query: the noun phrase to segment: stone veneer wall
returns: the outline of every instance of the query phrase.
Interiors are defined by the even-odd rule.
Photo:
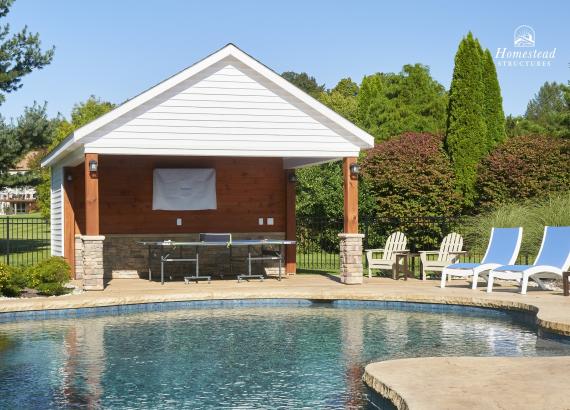
[[[103,245],[105,238],[104,236],[89,236],[86,235],[82,236],[83,246],[83,290],[104,290],[104,275],[103,252]]]
[[[363,272],[362,255],[363,251],[362,247],[362,243],[364,236],[363,234],[349,233],[342,233],[338,235],[340,239],[340,270],[341,282],[345,284],[363,284]]]
[[[198,241],[198,234],[148,235],[121,235],[107,234],[103,243],[103,257],[104,275],[105,279],[116,278],[141,278],[148,279],[148,248],[139,244],[140,241],[160,241],[168,239],[175,241]],[[229,250],[225,247],[207,247],[200,250],[200,274],[214,274],[223,273],[229,275],[230,271],[228,262]],[[195,262],[173,262],[165,264],[165,278],[180,278],[189,274],[193,275],[195,271]],[[281,232],[265,233],[237,233],[232,235],[232,239],[285,239],[285,233]],[[172,251],[172,256],[193,258],[195,254],[195,248],[179,248]],[[160,278],[160,263],[158,255],[153,255],[151,268],[154,280]],[[243,262],[233,262],[233,268],[234,274],[247,273],[247,264]],[[232,257],[247,257],[247,247],[232,247]],[[277,262],[266,262],[265,267],[268,273],[277,273]],[[263,271],[264,265],[260,263],[253,263],[251,271],[259,273]],[[259,247],[254,247],[254,251],[259,252]],[[281,273],[285,276],[285,265]]]
[[[81,235],[75,235],[75,257],[74,259],[75,279],[82,279],[84,274],[83,267],[83,241]]]

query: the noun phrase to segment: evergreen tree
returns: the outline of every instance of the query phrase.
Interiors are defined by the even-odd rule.
[[[53,57],[54,49],[53,48],[45,52],[41,51],[41,43],[38,34],[29,33],[26,26],[20,31],[10,36],[10,26],[7,24],[0,27],[0,104],[5,100],[5,94],[19,89],[22,85],[21,83],[22,77],[30,73],[36,69],[40,69],[51,63]],[[0,0],[0,18],[4,18],[9,12],[14,0]]]
[[[490,52],[487,48],[483,55],[483,77],[485,105],[485,116],[487,131],[487,145],[486,154],[492,150],[496,146],[505,140],[505,117],[502,104],[502,99],[500,87],[494,62]]]
[[[470,31],[467,36],[462,39],[455,57],[455,63],[449,98],[447,128],[445,144],[452,161],[456,177],[456,188],[463,196],[466,205],[472,205],[475,198],[475,186],[477,166],[480,160],[487,150],[487,133],[485,115],[484,85],[482,79],[483,66],[482,61],[482,49]]]

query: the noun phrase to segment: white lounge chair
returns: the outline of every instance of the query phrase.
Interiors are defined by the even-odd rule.
[[[366,250],[366,254],[368,265],[368,277],[370,278],[372,273],[372,269],[390,270],[393,271],[396,263],[396,253],[406,251],[407,239],[404,233],[398,231],[391,234],[386,240],[385,247],[381,249],[370,249]],[[374,257],[379,254],[381,255],[378,257]]]
[[[570,268],[570,226],[562,227],[552,227],[546,226],[544,232],[542,243],[534,265],[508,265],[495,268],[489,273],[488,279],[487,292],[492,292],[494,278],[510,280],[514,280],[520,283],[520,291],[522,295],[526,294],[528,285],[528,280],[531,279],[537,283],[541,289],[546,289],[541,279],[563,279],[563,272]]]
[[[463,244],[463,240],[462,236],[456,233],[450,233],[442,240],[439,251],[423,251],[419,252],[421,264],[421,272],[422,280],[426,280],[426,271],[441,272],[445,267],[458,261],[460,255],[467,252],[462,251]],[[437,255],[437,258],[430,260],[429,257]]]
[[[503,265],[509,265],[515,262],[519,251],[522,237],[522,227],[516,228],[492,228],[489,243],[485,254],[480,263],[456,263],[445,267],[442,272],[441,284],[441,288],[445,288],[447,277],[473,277],[472,289],[476,289],[479,276],[486,280],[489,272],[493,269]]]

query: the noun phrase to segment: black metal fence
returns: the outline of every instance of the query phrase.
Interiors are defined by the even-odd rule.
[[[430,217],[384,218],[372,216],[360,216],[359,221],[359,231],[365,235],[363,242],[364,249],[383,248],[387,238],[391,233],[399,230],[406,234],[408,241],[408,248],[413,252],[428,250],[438,250],[442,239],[448,234],[455,231],[461,234],[459,218]],[[300,270],[311,271],[336,271],[340,268],[338,235],[343,229],[343,220],[332,220],[320,218],[297,218],[297,265]],[[469,252],[460,258],[462,262],[479,262],[484,255],[480,253]],[[419,273],[419,258],[414,256],[411,260],[411,267],[414,272]],[[530,257],[526,255],[519,255],[518,263],[528,264]],[[366,260],[363,254],[363,261],[366,265]]]
[[[49,221],[44,219],[31,217],[20,217],[9,216],[5,217],[0,217],[0,262],[10,265],[21,266],[32,265],[50,256],[50,225]]]
[[[404,232],[408,239],[408,247],[413,252],[424,250],[437,250],[443,237],[453,231],[460,233],[460,220],[456,218],[426,217],[393,218],[365,217],[359,219],[359,229],[364,235],[363,249],[382,248],[388,235],[397,230]],[[8,216],[10,217],[0,217],[0,262],[18,266],[32,265],[50,256],[50,221],[41,218]],[[297,265],[300,270],[313,271],[337,271],[340,265],[339,256],[339,240],[338,235],[343,229],[343,220],[333,220],[321,218],[297,218]],[[462,257],[462,261],[477,262],[482,258],[482,254],[470,252]],[[419,272],[419,258],[411,258],[413,272]],[[528,255],[519,255],[518,263],[528,264],[531,260]],[[363,254],[363,262],[366,262]]]

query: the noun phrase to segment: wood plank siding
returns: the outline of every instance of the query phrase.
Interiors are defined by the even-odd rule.
[[[284,171],[281,158],[246,158],[123,156],[103,156],[99,155],[99,214],[100,234],[153,234],[215,232],[286,232],[286,196]],[[153,172],[154,168],[216,168],[217,209],[198,211],[152,211]],[[79,233],[85,233],[84,201],[78,200],[76,204],[76,220]],[[80,181],[75,180],[75,198],[83,197],[84,184]],[[269,218],[274,217],[274,226],[258,225],[258,218]],[[183,226],[176,226],[176,218],[182,218]]]
[[[278,86],[259,77],[255,72],[236,60],[231,64],[226,63],[204,78],[194,82],[154,106],[146,107],[144,111],[135,114],[121,125],[86,143],[85,151],[106,154],[165,155],[175,149],[182,155],[208,156],[291,157],[340,157],[349,153],[358,154],[359,148],[326,124],[303,111],[295,99],[283,93]]]

